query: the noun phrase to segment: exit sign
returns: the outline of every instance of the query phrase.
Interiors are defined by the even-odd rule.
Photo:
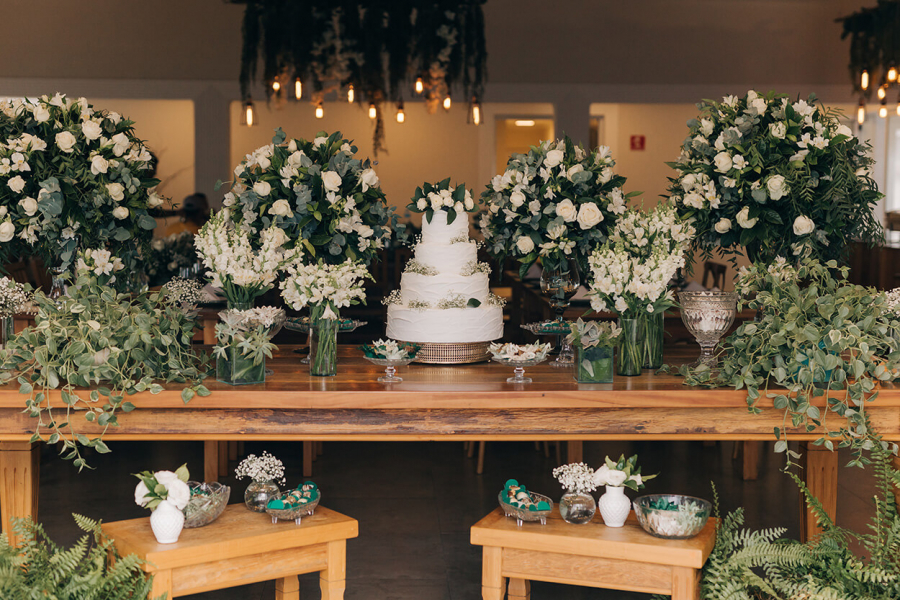
[[[630,138],[630,149],[633,151],[641,151],[645,150],[645,135],[631,135]]]

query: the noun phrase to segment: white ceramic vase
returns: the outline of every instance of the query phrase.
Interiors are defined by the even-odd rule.
[[[167,500],[163,500],[152,513],[150,519],[151,528],[157,540],[160,544],[169,544],[177,542],[184,525],[184,515],[182,511],[175,507],[172,503]]]
[[[624,492],[624,487],[605,486],[606,491],[600,498],[598,502],[598,507],[605,525],[609,527],[622,527],[630,512],[632,504]]]

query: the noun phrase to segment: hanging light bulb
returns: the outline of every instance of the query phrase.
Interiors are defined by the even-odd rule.
[[[255,107],[251,99],[248,98],[242,107],[241,118],[240,123],[249,127],[256,126],[257,124],[257,119],[255,111]]]
[[[896,66],[891,66],[887,73],[887,77],[888,81],[893,82],[897,81],[898,75],[898,71]]]
[[[417,94],[422,94],[424,90],[424,83],[422,78],[418,77],[416,80],[414,89]]]
[[[480,103],[475,96],[473,98],[471,112],[471,119],[472,123],[476,126],[480,125],[482,121],[482,109]]]
[[[272,84],[272,88],[275,93],[279,92],[281,88],[281,84],[278,80],[274,80]]]
[[[401,124],[405,122],[405,117],[404,104],[402,100],[398,104],[396,118],[397,122]]]
[[[317,106],[315,110],[315,114],[316,118],[321,119],[324,117],[324,107],[322,102],[320,101]]]
[[[867,90],[869,86],[869,74],[867,70],[863,70],[861,74],[861,79],[860,84],[863,91]]]
[[[301,79],[297,76],[294,83],[294,91],[295,99],[300,100],[302,96],[302,83]]]
[[[857,112],[857,122],[861,127],[865,121],[866,115],[866,108],[865,99],[861,97]]]
[[[879,117],[884,118],[886,118],[888,113],[886,99],[882,94],[881,105],[879,109]]]
[[[376,103],[370,102],[368,110],[368,114],[369,118],[373,120],[377,118],[377,108],[375,104]]]
[[[877,92],[877,96],[879,100],[884,100],[886,96],[886,86],[880,86]]]
[[[442,106],[445,111],[449,111],[451,107],[451,98],[449,94],[444,98]]]
[[[350,104],[354,103],[355,99],[355,92],[354,87],[351,83],[348,88],[347,96],[347,100]]]

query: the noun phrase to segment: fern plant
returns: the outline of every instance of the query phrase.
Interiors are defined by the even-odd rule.
[[[33,523],[30,519],[16,519],[13,528],[21,542],[18,547],[9,546],[7,534],[0,534],[0,598],[22,600],[147,600],[153,579],[146,577],[141,568],[143,562],[134,555],[120,557],[109,539],[102,533],[99,522],[77,514],[74,518],[77,524],[86,534],[72,547],[65,549],[51,541],[41,525]],[[113,564],[107,563],[111,552],[115,557]]]

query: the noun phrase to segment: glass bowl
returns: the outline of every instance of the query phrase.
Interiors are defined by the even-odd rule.
[[[699,291],[695,292],[678,292],[682,319],[689,332],[694,336],[701,348],[701,354],[697,361],[688,366],[695,367],[705,364],[711,368],[716,367],[717,363],[713,350],[721,338],[728,330],[735,319],[738,294],[731,292],[709,291]]]
[[[710,502],[696,497],[672,494],[643,495],[634,500],[633,505],[639,523],[646,532],[653,536],[665,539],[687,539],[698,535],[707,523],[712,507]],[[675,510],[670,510],[651,508],[651,504],[664,500],[678,508]]]
[[[210,524],[221,515],[228,503],[230,496],[231,488],[218,482],[202,483],[195,481],[186,482],[191,490],[191,496],[189,502],[183,511],[185,516],[184,528],[196,528]]]
[[[377,358],[363,357],[368,361],[375,365],[385,367],[385,374],[377,379],[378,382],[385,383],[398,383],[403,381],[402,377],[396,376],[396,367],[401,366],[406,366],[413,362],[418,356],[414,355],[403,359],[395,359]]]
[[[528,492],[532,502],[536,504],[542,501],[547,502],[551,508],[544,510],[529,510],[526,508],[517,507],[510,504],[505,501],[505,490],[502,490],[498,495],[498,501],[506,516],[507,517],[515,517],[518,526],[522,526],[523,522],[539,522],[544,525],[553,508],[553,502],[549,497],[533,492]]]
[[[291,508],[283,509],[266,508],[266,513],[271,516],[273,524],[277,523],[279,519],[288,520],[293,520],[296,525],[300,525],[302,517],[313,515],[321,499],[321,492],[319,492],[318,497],[306,504]],[[283,494],[278,494],[271,499],[273,500],[281,498]]]
[[[495,356],[490,359],[500,364],[514,367],[514,376],[507,379],[507,383],[522,384],[531,383],[532,379],[528,377],[524,377],[524,368],[531,367],[544,362],[547,358],[546,356],[539,358],[524,360],[515,360],[500,358]]]

